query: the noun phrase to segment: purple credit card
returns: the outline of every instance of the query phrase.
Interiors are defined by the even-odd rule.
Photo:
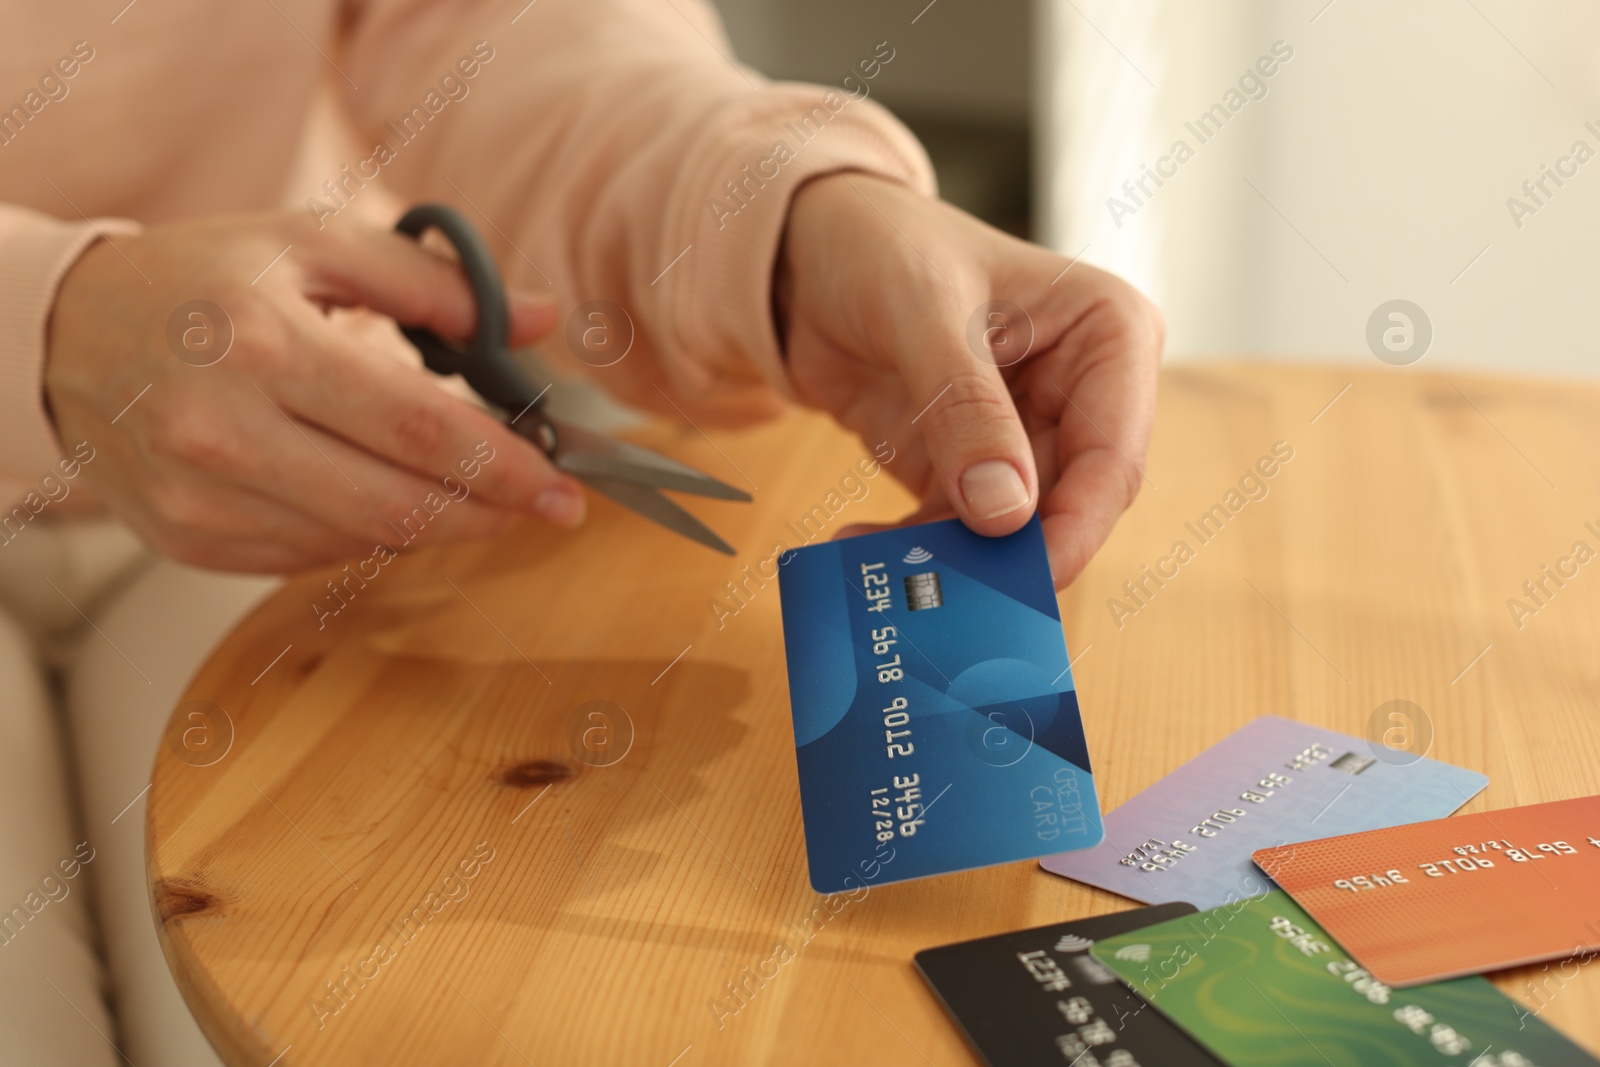
[[[1189,902],[1204,910],[1258,895],[1272,888],[1250,857],[1256,849],[1446,817],[1488,785],[1484,775],[1302,723],[1268,715],[1252,721],[1105,816],[1105,839],[1098,846],[1044,858],[1044,869],[1146,903]]]

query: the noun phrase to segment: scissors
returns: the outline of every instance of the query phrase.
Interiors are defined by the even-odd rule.
[[[660,490],[669,490],[724,500],[751,502],[750,494],[657,453],[549,416],[543,409],[544,390],[537,389],[508,353],[509,323],[508,301],[501,276],[482,238],[463,215],[448,205],[432,203],[415,206],[398,221],[396,231],[419,240],[429,228],[438,229],[453,245],[469,282],[477,310],[476,332],[464,349],[423,328],[405,327],[401,331],[422,354],[426,366],[438,375],[461,375],[479,396],[499,410],[512,430],[538,447],[556,466],[617,503],[666,528],[726,554],[734,554],[734,548]]]

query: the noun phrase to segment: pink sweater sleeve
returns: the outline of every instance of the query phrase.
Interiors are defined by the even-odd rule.
[[[0,204],[0,502],[9,505],[24,496],[44,475],[51,474],[61,452],[44,406],[43,379],[47,324],[59,282],[80,254],[103,233],[120,234],[134,228],[131,223],[115,220],[67,223],[27,209]]]
[[[367,0],[349,33],[347,74],[359,88],[346,96],[375,146],[388,145],[393,158],[380,166],[385,181],[410,198],[441,198],[459,205],[494,240],[512,281],[557,294],[566,313],[589,301],[607,300],[623,308],[636,331],[633,347],[621,362],[599,370],[573,353],[587,322],[570,323],[545,347],[626,399],[663,409],[659,387],[687,411],[736,419],[771,409],[775,394],[789,394],[769,304],[772,272],[791,195],[807,178],[844,170],[869,172],[933,192],[932,170],[916,138],[870,98],[874,81],[893,60],[892,43],[870,46],[833,86],[770,83],[734,61],[717,19],[703,0],[516,0],[463,16],[460,6],[421,0]]]

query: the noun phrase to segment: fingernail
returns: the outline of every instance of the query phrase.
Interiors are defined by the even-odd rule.
[[[1028,491],[1019,473],[1011,463],[1001,460],[991,460],[978,463],[968,468],[961,476],[961,489],[969,510],[978,519],[989,519],[1007,514],[1027,505],[1030,499]]]
[[[534,506],[536,513],[542,518],[554,524],[569,528],[576,527],[582,522],[584,513],[583,501],[575,490],[566,486],[555,486],[542,491],[536,498]]]
[[[555,297],[532,292],[521,292],[515,296],[515,306],[523,313],[537,316],[542,320],[546,318],[553,320],[556,316],[558,309],[558,304]]]

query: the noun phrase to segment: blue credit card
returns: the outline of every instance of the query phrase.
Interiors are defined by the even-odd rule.
[[[1043,860],[1044,869],[1150,904],[1184,900],[1206,910],[1262,894],[1270,888],[1251,858],[1256,849],[1441,818],[1452,813],[1487,786],[1487,777],[1474,771],[1388,749],[1323,728],[1266,715],[1245,725],[1107,815],[1105,840],[1099,847]]]
[[[1000,539],[978,536],[953,519],[799,548],[780,556],[780,592],[810,880],[815,890],[826,893],[1021,860],[1094,845],[1102,838],[1101,820],[1040,522],[1036,515],[1023,529]]]

